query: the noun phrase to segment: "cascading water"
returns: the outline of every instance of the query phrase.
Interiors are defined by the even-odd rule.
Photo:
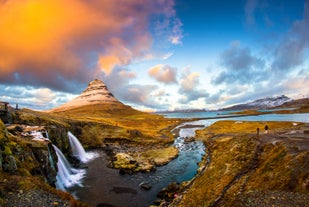
[[[55,149],[58,159],[57,165],[58,169],[58,172],[56,177],[57,181],[56,183],[56,187],[61,190],[65,190],[65,189],[70,187],[76,184],[80,184],[80,180],[84,177],[85,171],[86,170],[81,170],[73,168],[72,168],[70,164],[64,155],[59,148],[54,145],[53,146],[54,150]]]
[[[87,162],[89,159],[83,147],[77,138],[69,131],[68,134],[70,144],[72,151],[73,156],[75,157],[83,163]]]
[[[48,150],[48,157],[50,164],[52,168],[52,169],[56,171],[55,163],[54,162],[51,152],[50,145],[47,146]]]

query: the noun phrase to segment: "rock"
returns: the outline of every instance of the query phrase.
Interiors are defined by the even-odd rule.
[[[173,200],[176,194],[177,196],[178,194],[178,192],[180,188],[180,185],[178,183],[174,182],[173,182],[171,183],[167,186],[168,187],[162,189],[157,195],[157,197],[163,199],[167,201]]]
[[[195,137],[186,137],[184,140],[185,143],[191,142],[195,141]]]
[[[19,125],[18,125],[13,128],[8,128],[8,131],[13,134],[16,135],[24,131],[22,127]]]
[[[141,182],[143,183],[139,183],[141,184],[139,185],[142,189],[149,190],[153,187],[148,183],[144,182]]]
[[[6,156],[4,160],[3,169],[4,171],[11,172],[15,172],[17,169],[16,161],[14,157],[11,155],[7,156]]]
[[[159,205],[163,202],[165,201],[161,199],[156,199],[154,202],[155,205]]]

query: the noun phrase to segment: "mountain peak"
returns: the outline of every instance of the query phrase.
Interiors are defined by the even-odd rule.
[[[95,100],[100,101],[106,100],[107,99],[111,101],[117,101],[114,97],[112,93],[110,93],[107,87],[104,82],[98,79],[95,79],[89,83],[87,88],[84,90],[80,96],[84,97],[84,98],[88,97],[89,98],[93,101]],[[116,100],[111,100],[114,99]]]
[[[51,112],[64,111],[68,109],[74,108],[87,105],[100,104],[105,103],[103,104],[110,103],[120,103],[113,95],[108,89],[104,82],[98,79],[95,79],[88,84],[88,86],[81,94],[70,101],[58,107],[51,110],[50,109]]]

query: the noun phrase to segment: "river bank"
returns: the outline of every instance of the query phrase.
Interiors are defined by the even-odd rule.
[[[291,122],[256,122],[234,121],[219,121],[209,127],[197,132],[196,139],[201,140],[205,143],[210,153],[208,160],[204,160],[205,167],[197,177],[182,191],[178,192],[178,196],[170,206],[267,206],[277,205],[280,206],[308,206],[309,200],[309,167],[308,163],[309,155],[309,149],[308,124]],[[266,124],[268,127],[268,131],[263,131]],[[257,128],[262,129],[257,135]]]

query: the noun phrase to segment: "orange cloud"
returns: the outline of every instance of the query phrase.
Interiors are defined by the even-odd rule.
[[[162,82],[166,84],[177,83],[176,77],[177,75],[177,71],[176,69],[171,67],[168,65],[159,64],[149,69],[148,74],[152,77],[156,79],[158,81]]]
[[[115,66],[129,64],[132,60],[149,56],[151,52],[153,41],[153,37],[149,30],[150,20],[153,15],[157,15],[166,19],[176,18],[173,0],[152,1],[144,0],[132,0],[128,1],[118,0],[91,0],[87,1],[79,0],[23,0],[0,1],[0,70],[1,74],[0,81],[14,83],[18,82],[33,85],[43,85],[63,90],[63,80],[75,80],[79,82],[88,81],[94,77],[91,76],[101,70],[106,74],[110,74]],[[172,33],[180,33],[174,29],[178,25],[165,25],[170,28]],[[165,37],[170,38],[170,34]]]

